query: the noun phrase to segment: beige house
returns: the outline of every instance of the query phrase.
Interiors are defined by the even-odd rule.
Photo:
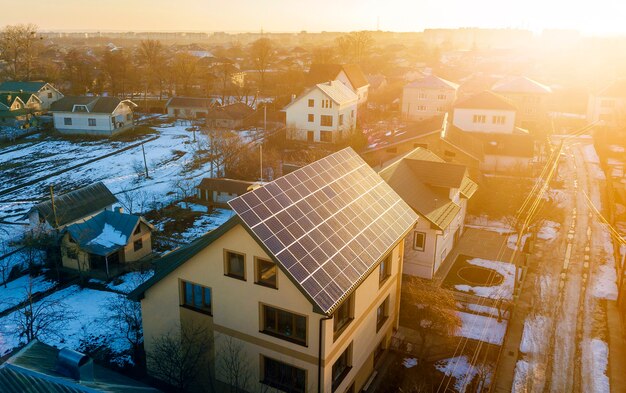
[[[442,115],[451,110],[453,104],[457,98],[458,85],[433,75],[430,75],[412,82],[406,85],[403,90],[402,101],[402,115],[403,119],[415,121],[421,121],[434,116]]]
[[[17,92],[35,94],[39,99],[41,104],[41,108],[45,111],[49,109],[52,103],[64,97],[64,95],[57,89],[49,83],[42,81],[7,81],[0,83],[0,92]]]
[[[553,90],[549,87],[526,77],[517,77],[502,81],[493,86],[492,90],[513,102],[517,108],[516,124],[525,129],[530,129],[537,132],[539,127],[549,120],[546,104]]]
[[[84,221],[67,226],[63,232],[61,240],[61,254],[63,267],[89,273],[96,272],[104,273],[108,278],[116,275],[124,270],[124,265],[128,263],[138,261],[151,254],[151,233],[155,228],[142,217],[123,213],[118,211],[104,211]]]
[[[473,196],[479,186],[471,179],[465,166],[446,162],[429,150],[422,148],[417,148],[386,166],[379,174],[404,200],[421,217],[411,234],[406,238],[403,268],[403,273],[429,279],[433,279],[440,266],[456,245],[463,232],[468,200]]]
[[[240,361],[252,372],[246,384],[249,392],[271,388],[291,392],[358,392],[372,380],[398,321],[404,238],[417,222],[417,216],[387,184],[351,149],[344,149],[230,201],[236,215],[220,227],[190,245],[163,258],[155,276],[131,293],[131,298],[141,299],[145,349],[150,354],[158,337],[192,324],[207,326],[213,343],[211,371],[217,380],[226,383],[229,377],[224,369],[224,354],[230,342],[242,347]]]

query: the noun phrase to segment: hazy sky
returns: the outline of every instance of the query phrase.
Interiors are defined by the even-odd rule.
[[[206,31],[301,31],[347,31],[367,29],[376,29],[378,19],[382,30],[401,31],[419,31],[429,27],[501,27],[524,28],[539,31],[545,28],[559,28],[576,29],[589,34],[626,34],[626,24],[622,21],[626,13],[626,0],[597,0],[593,1],[567,0],[388,0],[381,1],[367,0],[174,0],[32,0],[27,2],[13,1],[4,3],[0,15],[0,25],[31,22],[37,24],[41,30]]]

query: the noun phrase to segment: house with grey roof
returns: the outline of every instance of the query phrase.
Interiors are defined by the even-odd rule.
[[[286,115],[286,126],[287,130],[286,137],[289,140],[301,141],[309,143],[337,143],[356,128],[356,123],[358,96],[348,87],[337,79],[324,83],[319,83],[308,89],[301,95],[293,99],[291,103],[282,109]]]
[[[41,102],[41,108],[43,111],[47,111],[52,103],[64,97],[62,93],[52,85],[44,81],[7,81],[0,83],[0,92],[6,93],[11,92],[29,93],[37,96]]]
[[[416,149],[385,166],[379,174],[421,218],[410,235],[405,238],[403,273],[433,280],[436,273],[455,246],[463,232],[468,200],[473,196],[479,186],[471,179],[465,166],[447,162],[430,151],[423,148]]]
[[[381,367],[394,330],[398,328],[404,237],[413,230],[418,216],[388,184],[351,149],[346,148],[229,201],[235,215],[221,226],[190,244],[166,255],[157,261],[155,275],[131,293],[129,297],[141,301],[145,349],[149,360],[159,337],[169,331],[177,332],[190,326],[207,326],[211,342],[210,369],[201,370],[201,376],[229,383],[228,373],[222,368],[213,366],[224,360],[230,346],[240,347],[240,360],[249,367],[251,377],[246,381],[249,391],[326,392],[361,391],[371,385]],[[153,372],[155,366],[148,361],[148,373]]]
[[[43,343],[35,339],[7,359],[4,363],[0,364],[0,390],[4,393],[42,392],[51,393],[79,393],[96,392],[119,393],[151,393],[160,391],[145,384],[127,377],[114,371],[94,363],[90,357],[81,353],[65,348],[59,349]]]
[[[50,108],[53,115],[54,127],[63,134],[78,134],[94,136],[104,136],[109,137],[134,128],[134,109],[138,106],[130,100],[123,100],[116,97],[86,96],[66,96],[53,103]]]
[[[54,200],[47,200],[39,203],[30,209],[26,216],[29,220],[31,227],[44,230],[58,229],[60,230],[67,226],[79,221],[85,220],[103,211],[111,211],[118,200],[102,182],[98,182],[64,194],[54,196]]]
[[[213,98],[186,97],[176,96],[170,98],[165,105],[168,116],[169,116],[179,119],[200,119],[205,118],[211,109],[215,106],[216,100]]]
[[[431,75],[415,80],[404,86],[402,97],[401,110],[403,119],[410,121],[422,121],[431,117],[440,116],[451,110],[452,105],[457,98],[458,85],[454,83],[434,75]]]
[[[89,274],[103,274],[107,279],[115,276],[125,271],[129,263],[144,259],[151,254],[151,233],[155,228],[142,217],[124,213],[119,209],[112,211],[105,210],[86,220],[69,225],[62,230],[61,245],[62,266],[66,268]]]

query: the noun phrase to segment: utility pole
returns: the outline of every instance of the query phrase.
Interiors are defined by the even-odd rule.
[[[146,178],[149,178],[148,166],[147,165],[146,157],[144,145],[145,142],[141,144],[143,156],[144,161],[145,171]]]

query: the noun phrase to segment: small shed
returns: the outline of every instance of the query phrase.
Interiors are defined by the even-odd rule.
[[[207,204],[212,207],[218,207],[229,208],[227,202],[234,198],[247,192],[254,188],[258,184],[255,182],[223,178],[204,178],[197,187],[197,196],[200,201]]]

